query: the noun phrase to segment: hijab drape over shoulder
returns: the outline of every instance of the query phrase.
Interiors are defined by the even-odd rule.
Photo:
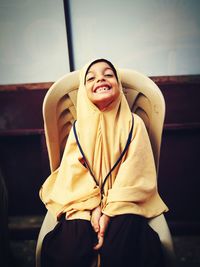
[[[83,219],[90,220],[90,211],[100,204],[104,213],[110,216],[129,213],[150,217],[157,216],[168,209],[161,199],[157,190],[157,183],[155,165],[150,143],[144,123],[137,115],[134,115],[134,125],[132,139],[128,149],[122,160],[114,170],[106,181],[104,188],[104,195],[101,197],[101,186],[106,176],[117,160],[124,148],[132,125],[132,115],[125,97],[122,91],[121,83],[119,82],[119,94],[109,106],[105,110],[100,110],[88,99],[84,81],[86,72],[89,65],[88,63],[80,72],[80,84],[77,99],[77,120],[76,127],[78,138],[88,163],[96,179],[97,184],[85,166],[83,158],[76,143],[73,131],[70,132],[60,166],[57,170],[50,175],[44,183],[40,191],[40,196],[47,208],[58,218],[64,212],[69,220],[78,218]]]

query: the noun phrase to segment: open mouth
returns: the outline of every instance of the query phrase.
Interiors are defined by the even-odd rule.
[[[104,85],[105,86],[100,86],[96,88],[95,87],[94,93],[101,93],[106,92],[112,89],[111,88],[111,87],[107,85],[106,86]]]

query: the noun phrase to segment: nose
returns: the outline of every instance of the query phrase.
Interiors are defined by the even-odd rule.
[[[105,79],[103,74],[99,74],[97,78],[97,82],[105,81]]]

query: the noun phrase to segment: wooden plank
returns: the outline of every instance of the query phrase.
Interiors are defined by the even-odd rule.
[[[27,91],[36,90],[48,90],[53,83],[54,82],[47,82],[45,83],[34,83],[18,84],[12,84],[0,85],[0,92],[6,92],[15,91],[19,92],[20,91],[24,91],[29,90]]]

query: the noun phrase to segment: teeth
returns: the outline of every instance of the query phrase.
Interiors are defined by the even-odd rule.
[[[99,87],[96,91],[96,93],[102,92],[103,91],[107,91],[111,89],[108,87]]]

